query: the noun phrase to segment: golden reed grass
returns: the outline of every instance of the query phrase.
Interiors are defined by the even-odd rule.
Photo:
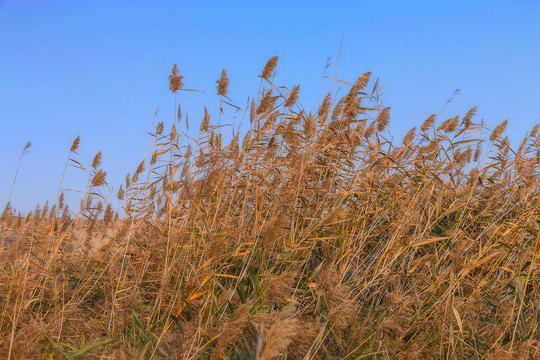
[[[0,289],[0,355],[7,359],[221,359],[531,359],[540,357],[539,208],[540,137],[537,124],[515,150],[503,136],[508,120],[495,127],[484,142],[485,125],[475,122],[477,107],[441,122],[434,113],[395,143],[389,133],[390,108],[381,106],[379,81],[372,83],[368,71],[348,86],[342,98],[321,94],[321,104],[311,112],[299,106],[300,85],[288,89],[274,84],[278,57],[271,58],[261,73],[260,91],[245,111],[251,127],[242,139],[237,128],[229,139],[220,130],[238,108],[229,97],[229,79],[225,69],[216,84],[221,113],[215,125],[206,106],[197,139],[180,129],[180,106],[168,134],[162,121],[153,127],[147,156],[116,190],[118,205],[116,212],[99,151],[88,168],[88,182],[78,213],[71,213],[64,199],[62,185],[52,207],[47,203],[25,216],[14,214],[9,203],[1,216]],[[168,85],[174,95],[183,90],[182,75],[175,64]],[[69,150],[67,163],[83,167],[77,153],[80,141],[78,136]]]

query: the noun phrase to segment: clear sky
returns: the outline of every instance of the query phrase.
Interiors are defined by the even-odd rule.
[[[258,75],[269,57],[279,55],[276,82],[288,86],[301,84],[301,101],[306,108],[317,109],[323,72],[328,57],[332,57],[330,70],[333,75],[342,35],[344,39],[337,74],[340,79],[354,81],[362,72],[371,71],[385,86],[384,104],[392,107],[390,131],[398,140],[409,128],[419,125],[430,113],[438,113],[455,88],[463,91],[445,111],[443,118],[463,114],[474,105],[479,105],[478,119],[483,118],[491,128],[509,118],[508,134],[516,143],[540,118],[540,2],[535,0],[413,1],[222,1],[0,0],[0,204],[2,209],[7,200],[20,152],[28,141],[32,142],[31,152],[24,157],[12,199],[15,208],[24,212],[55,198],[69,147],[76,136],[81,135],[80,160],[88,164],[98,150],[103,150],[103,167],[115,192],[127,172],[133,170],[143,158],[155,110],[160,107],[157,120],[172,125],[174,97],[168,90],[168,77],[173,63],[177,63],[186,88],[199,89],[206,93],[180,93],[180,102],[191,123],[191,131],[198,130],[205,104],[211,109],[213,121],[217,119],[218,99],[215,95],[215,83],[224,67],[229,73],[231,99],[244,107],[249,96],[256,95],[259,83]],[[69,168],[64,187],[76,190],[85,189],[86,175]],[[232,122],[233,111],[224,114],[225,122]],[[69,198],[76,205],[80,196],[73,194]],[[239,123],[242,114],[236,114],[235,124]],[[332,87],[327,79],[324,90]]]

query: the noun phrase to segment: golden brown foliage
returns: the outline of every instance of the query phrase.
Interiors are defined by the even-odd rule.
[[[251,127],[242,138],[238,128],[230,135],[212,123],[206,106],[198,137],[186,140],[180,127],[164,134],[164,125],[158,122],[147,157],[117,190],[118,213],[100,166],[101,152],[89,166],[89,182],[78,214],[70,214],[63,200],[42,206],[26,216],[14,215],[11,203],[6,204],[0,222],[3,247],[0,251],[1,358],[180,359],[258,358],[325,359],[377,358],[382,359],[476,359],[539,358],[538,297],[540,290],[538,256],[540,222],[539,169],[540,137],[536,125],[515,150],[507,139],[500,139],[507,121],[496,127],[486,143],[482,140],[483,125],[472,123],[477,108],[469,109],[460,124],[458,115],[439,124],[435,114],[422,123],[418,134],[413,127],[398,144],[388,139],[389,107],[382,107],[378,93],[365,94],[370,72],[359,77],[338,100],[327,94],[314,113],[297,105],[299,86],[287,95],[269,81],[277,65],[277,57],[270,59],[261,76],[266,87],[245,110]],[[169,84],[172,92],[183,86],[175,65]],[[225,71],[217,90],[225,97]],[[79,146],[79,137],[70,148],[70,156]]]

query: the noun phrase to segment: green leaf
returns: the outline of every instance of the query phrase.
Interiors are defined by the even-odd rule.
[[[108,339],[98,343],[87,346],[76,351],[71,354],[72,357],[82,355],[94,349],[104,345],[111,341],[112,340]]]

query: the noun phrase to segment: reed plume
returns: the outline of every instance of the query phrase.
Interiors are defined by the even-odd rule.
[[[462,126],[465,128],[469,128],[470,127],[472,123],[472,119],[477,113],[478,108],[479,107],[475,106],[469,110],[463,118],[462,122]]]
[[[294,106],[298,100],[300,87],[299,85],[295,85],[292,89],[288,97],[283,106],[286,108],[290,108]]]
[[[432,114],[424,121],[421,127],[422,132],[423,131],[427,131],[434,123],[436,119],[436,115],[434,114]]]
[[[182,83],[183,76],[179,74],[179,72],[176,62],[173,66],[172,73],[169,77],[169,90],[174,93],[175,93],[183,87],[183,81]]]
[[[260,76],[263,79],[268,79],[274,76],[274,72],[279,58],[278,56],[274,56],[269,59],[266,64]]]
[[[101,186],[105,184],[105,178],[107,173],[100,169],[94,175],[91,182],[92,186],[96,187]]]
[[[377,124],[377,128],[379,132],[384,131],[384,130],[388,125],[390,117],[390,107],[385,107],[379,114],[376,120]]]
[[[504,120],[503,122],[496,127],[495,128],[491,134],[489,138],[490,141],[494,141],[501,136],[501,135],[505,130],[507,126],[508,122],[508,120]]]
[[[101,165],[102,153],[100,150],[95,156],[92,162],[92,168],[95,169],[96,169]]]
[[[228,88],[230,80],[229,79],[227,73],[225,69],[223,69],[221,74],[221,78],[217,81],[216,80],[217,86],[217,95],[222,96],[224,96],[228,94]]]
[[[208,111],[206,106],[204,106],[204,115],[203,119],[201,123],[200,130],[201,133],[207,132],[208,130],[210,118],[210,115]]]

